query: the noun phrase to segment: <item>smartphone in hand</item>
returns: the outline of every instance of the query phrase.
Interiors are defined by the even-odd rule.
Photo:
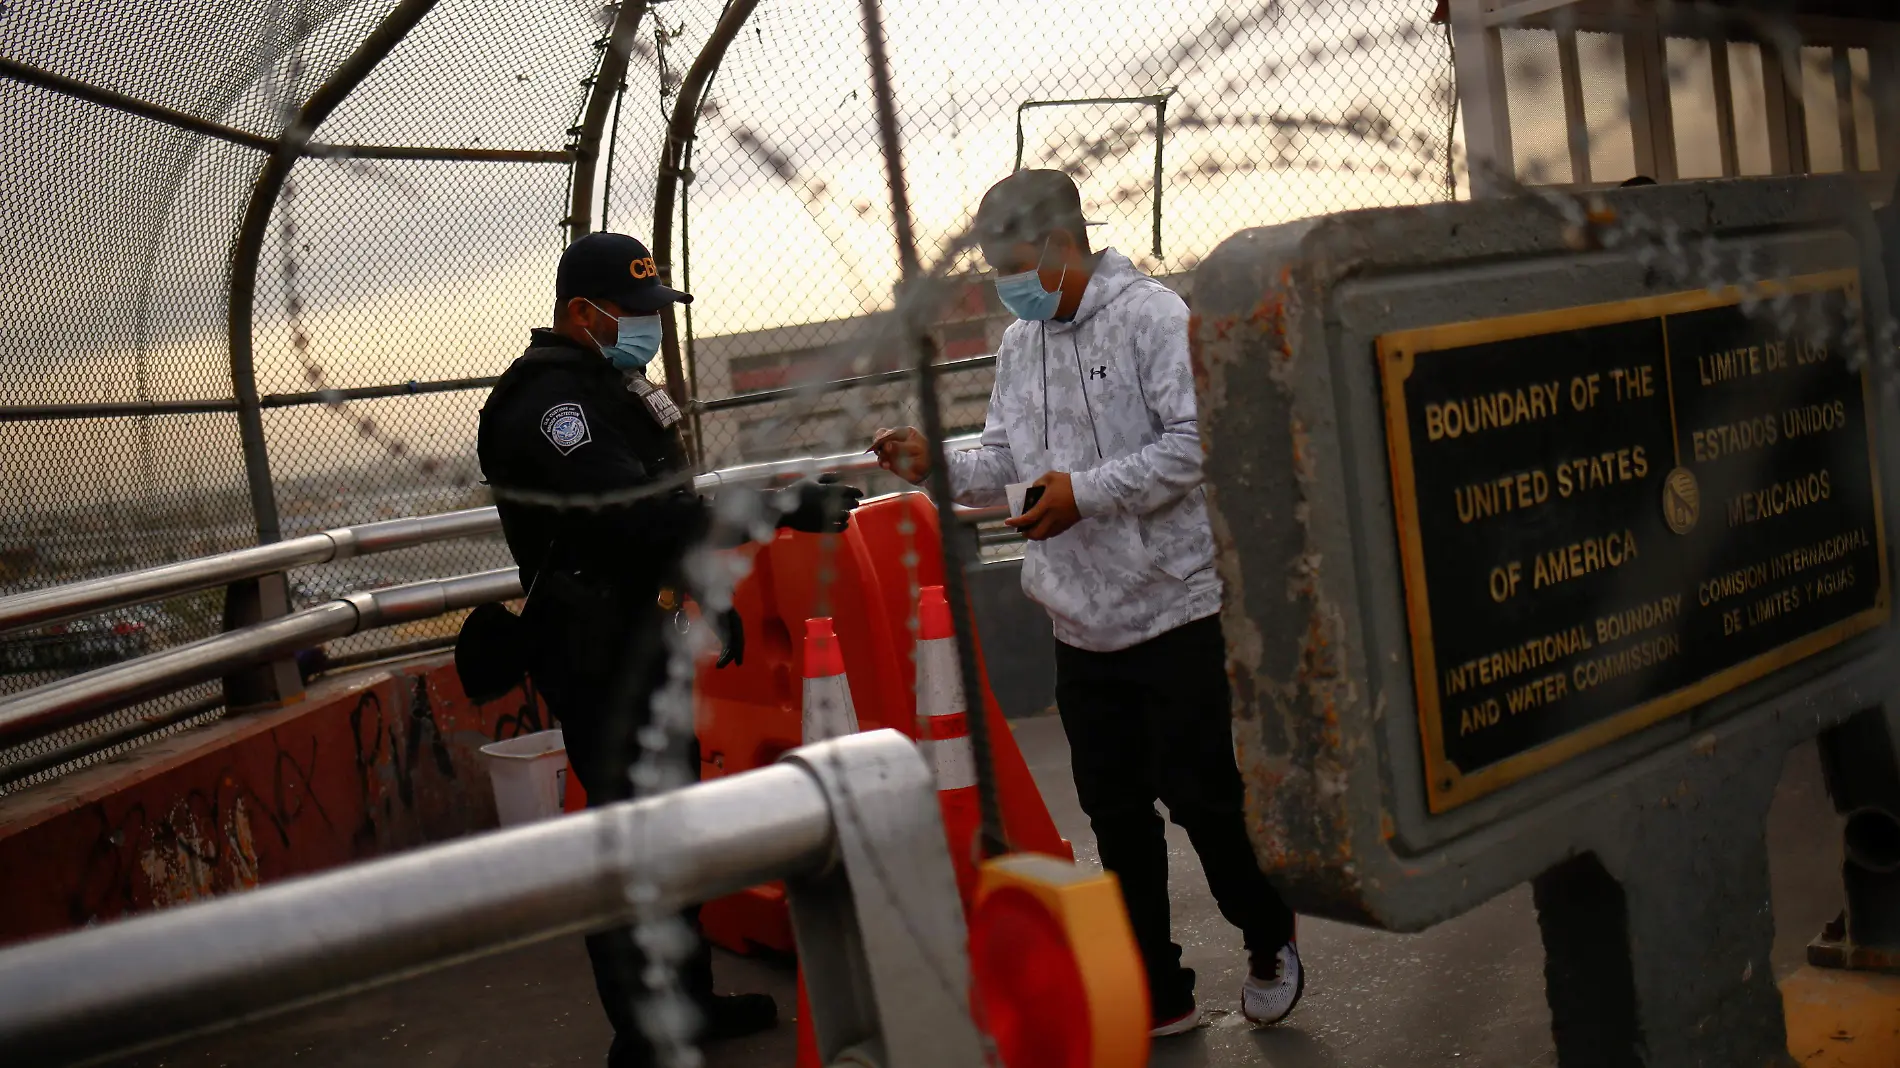
[[[1038,484],[1029,486],[1024,494],[1022,508],[1019,514],[1026,513],[1037,505],[1047,486]]]

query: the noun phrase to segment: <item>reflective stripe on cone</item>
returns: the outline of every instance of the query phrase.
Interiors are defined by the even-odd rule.
[[[925,747],[934,770],[939,791],[945,792],[964,789],[975,789],[977,782],[977,772],[973,745],[968,733],[967,715],[960,713],[930,716],[922,722],[925,733]]]
[[[978,769],[969,730],[967,707],[947,603],[942,586],[928,586],[920,590],[916,685],[919,732],[935,774],[947,840],[966,909],[976,887],[977,835],[981,817],[977,791]]]
[[[804,745],[859,732],[860,727],[851,696],[841,651],[829,617],[807,619],[801,731]]]
[[[858,732],[860,728],[851,695],[840,646],[829,617],[807,619],[804,646],[804,677],[802,695],[802,744],[809,744]],[[798,975],[798,993],[796,1029],[796,1068],[822,1068],[801,963]]]

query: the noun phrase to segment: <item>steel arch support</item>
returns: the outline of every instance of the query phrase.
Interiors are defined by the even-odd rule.
[[[656,183],[651,250],[662,282],[673,285],[672,258],[672,221],[679,182],[691,177],[682,164],[688,146],[694,140],[704,93],[732,41],[757,5],[757,0],[731,0],[713,31],[684,76],[667,129]],[[670,305],[662,310],[662,361],[668,392],[682,411],[687,409],[688,401],[675,309]]]
[[[260,255],[272,212],[282,187],[319,126],[433,8],[436,0],[402,0],[313,94],[282,133],[255,182],[231,252],[228,321],[231,373],[247,476],[260,543],[278,542],[281,532],[261,420],[261,407],[255,379],[253,339],[254,304]]]
[[[261,415],[261,405],[255,377],[253,333],[257,275],[262,247],[276,200],[298,159],[303,155],[318,127],[435,6],[435,0],[401,0],[315,92],[282,132],[256,180],[231,250],[227,314],[233,394],[237,404],[240,440],[259,544],[278,542],[282,536]],[[239,693],[251,707],[266,707],[302,697],[302,681],[294,661],[287,658],[250,668],[225,679],[226,694]],[[254,580],[255,602],[242,597],[244,611],[226,623],[260,622],[289,614],[288,587],[279,573]]]
[[[613,100],[624,80],[636,31],[649,5],[646,0],[622,0],[610,29],[600,63],[591,82],[580,125],[571,146],[573,167],[570,184],[570,204],[566,221],[569,243],[592,231],[592,202],[601,141]]]

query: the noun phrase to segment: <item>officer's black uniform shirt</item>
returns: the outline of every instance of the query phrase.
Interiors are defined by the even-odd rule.
[[[690,487],[687,462],[676,426],[664,426],[621,373],[598,351],[545,329],[532,331],[529,349],[506,370],[481,412],[477,453],[485,476],[494,491],[505,538],[520,569],[524,588],[531,589],[540,571],[549,564],[636,594],[676,581],[680,555],[707,530],[707,508]],[[625,502],[602,503],[601,495],[622,494],[669,480],[680,485],[663,493]],[[510,490],[570,498],[557,504],[511,498]]]

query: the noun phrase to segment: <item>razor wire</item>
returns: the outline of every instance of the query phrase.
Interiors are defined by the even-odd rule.
[[[1738,260],[1733,271],[1725,270],[1711,243],[1702,244],[1700,264],[1690,255],[1679,227],[1671,223],[1655,224],[1635,211],[1621,219],[1598,198],[1575,197],[1523,185],[1514,173],[1497,179],[1518,194],[1530,196],[1547,205],[1567,244],[1580,250],[1588,247],[1629,248],[1645,267],[1661,269],[1667,277],[1683,286],[1717,288],[1733,285],[1742,288],[1744,313],[1770,319],[1778,328],[1790,331],[1798,329],[1815,338],[1842,336],[1851,346],[1862,339],[1857,307],[1848,307],[1844,324],[1809,316],[1805,322],[1797,321],[1786,292],[1762,300],[1754,287],[1778,274],[1774,266],[1758,276],[1744,258]],[[1350,132],[1353,136],[1390,144],[1394,134],[1375,123],[1324,123],[1305,118],[1288,121],[1276,116],[1272,123],[1282,129],[1322,127]],[[942,295],[927,287],[906,289],[893,318],[902,324],[908,312],[922,314],[922,308],[905,309],[904,302],[913,299],[928,308],[931,297]],[[967,233],[951,240],[946,262],[969,250]],[[788,166],[773,167],[783,178],[791,178]],[[902,902],[892,899],[887,902],[902,915]],[[1455,167],[1447,151],[1447,169]]]
[[[319,152],[297,163],[278,200],[257,299],[256,357],[259,392],[307,395],[307,404],[265,411],[272,479],[286,534],[482,503],[468,436],[479,391],[346,400],[349,388],[495,374],[512,349],[488,327],[468,329],[472,301],[443,293],[457,280],[484,288],[486,314],[496,319],[494,279],[469,276],[462,264],[501,245],[515,263],[528,229],[538,229],[539,258],[558,253],[561,191],[532,185],[537,165],[369,160]],[[744,302],[762,310],[763,330],[806,327],[825,346],[846,339],[852,317],[889,307],[888,288],[861,231],[883,216],[863,187],[849,201],[820,174],[845,149],[869,145],[842,126],[819,138],[798,137],[754,108],[763,95],[783,99],[797,84],[763,85],[759,75],[803,33],[855,46],[856,14],[847,2],[764,7],[706,97],[693,158],[697,173],[684,189],[681,246],[717,253],[726,203],[746,196],[761,173],[797,195],[849,276],[845,320],[818,318],[772,296],[762,278],[734,288],[709,268],[708,290],[719,295],[694,310],[694,401],[731,398],[734,360],[718,352],[729,337],[706,304]],[[554,116],[572,126],[613,7],[563,6],[511,43],[501,4],[445,1],[323,128],[327,141],[498,148],[562,135]],[[264,18],[197,21],[197,8],[181,9],[175,20],[128,20],[122,34],[155,60],[190,27],[214,26],[229,36],[192,42],[206,56],[229,40],[231,87],[208,99],[149,65],[130,79],[75,56],[66,73],[144,92],[162,103],[185,99],[208,117],[271,133],[286,128],[300,101],[389,7],[388,3],[313,2],[260,4]],[[653,5],[639,33],[610,134],[601,208],[618,228],[649,234],[654,151],[683,56],[694,54],[724,5],[681,1]],[[207,545],[200,513],[214,504],[236,518],[245,506],[234,442],[200,456],[167,455],[153,427],[174,416],[139,416],[135,463],[113,470],[114,480],[157,480],[183,467],[197,488],[100,508],[114,525],[145,532],[145,559],[156,563],[247,543],[240,518]],[[804,412],[780,402],[693,413],[703,463],[783,456],[813,441],[810,422],[850,422],[849,438],[916,417],[909,389],[884,385],[847,408]],[[429,547],[311,569],[298,575],[295,602],[304,605],[349,589],[504,563],[499,543]],[[29,508],[32,544],[43,547],[10,587],[20,589],[120,570],[130,561],[82,549],[58,492]],[[6,54],[28,60],[62,58],[57,26],[73,24],[63,2],[11,6],[0,23]],[[1211,65],[1195,41],[1216,52],[1236,45],[1215,14],[1187,24],[1145,64],[1190,75]],[[470,77],[527,93],[538,103],[500,108],[500,120],[472,106],[429,117],[423,102],[452,88],[465,95]],[[207,372],[197,388],[140,369],[141,390],[159,400],[203,397],[221,372],[221,341],[205,330],[197,359]],[[753,353],[751,379],[791,381],[818,377],[798,353]],[[949,407],[960,429],[980,424],[988,373],[966,372]],[[969,131],[1008,109],[1010,99],[965,91],[951,118]],[[76,404],[101,399],[85,380],[50,378],[24,398]],[[209,633],[162,607],[146,625],[161,647]],[[893,47],[901,60],[914,35],[951,16],[949,9],[913,4]],[[421,344],[392,293],[409,295],[413,317],[442,319],[436,329],[467,345]],[[523,269],[501,280],[505,307],[528,311],[546,267],[532,283]],[[337,643],[333,653],[412,639],[446,624],[406,624],[401,634],[355,636]],[[1378,38],[1342,38],[1309,59],[1420,35],[1404,27]],[[436,223],[458,212],[489,235],[452,246],[434,236],[459,231]],[[521,210],[468,194],[489,186],[516,206],[544,197],[540,223],[527,228]],[[229,161],[198,154],[197,169],[243,179],[242,155]],[[388,256],[390,235],[421,236],[416,254]],[[985,333],[962,346],[993,350],[997,309],[989,306]],[[863,353],[853,371],[891,369],[890,354]],[[1089,65],[1081,60],[1042,75],[1053,86]],[[169,289],[141,294],[145,315],[164,308]],[[570,73],[562,77],[558,53],[529,46],[564,42]],[[831,80],[855,78],[848,53]],[[200,464],[223,459],[216,487]],[[60,431],[63,425],[25,422],[12,429]],[[56,331],[42,350],[73,349]],[[45,679],[0,679],[7,690]],[[1238,20],[1258,26],[1265,16],[1250,11]]]
[[[700,466],[861,446],[876,426],[915,421],[917,380],[905,363],[905,321],[926,323],[946,354],[979,341],[993,353],[1002,320],[975,259],[968,212],[982,188],[1008,172],[1006,121],[1042,98],[1085,101],[1027,141],[1033,162],[1070,171],[1117,240],[1144,232],[1146,206],[1165,195],[1163,253],[1129,246],[1139,266],[1190,292],[1190,269],[1231,231],[1329,210],[1451,200],[1472,175],[1460,143],[1450,35],[1431,26],[1427,3],[1332,0],[1127,7],[1094,20],[1013,17],[1008,6],[935,3],[887,4],[897,96],[914,185],[925,271],[901,296],[889,239],[896,222],[880,193],[855,0],[762,4],[703,101],[677,208],[682,276],[697,246],[700,300],[683,334]],[[318,400],[278,423],[271,453],[288,529],[318,529],[365,518],[360,481],[372,473],[406,515],[483,497],[473,489],[471,405],[399,397],[345,405],[336,391],[354,384],[498,371],[514,353],[497,331],[462,327],[479,302],[452,292],[456,283],[504,295],[485,314],[514,330],[543,320],[566,200],[557,182],[498,180],[492,225],[519,260],[485,273],[432,232],[390,268],[349,245],[351,237],[441,223],[460,206],[482,208],[482,189],[448,189],[397,166],[337,158],[300,161],[274,218],[279,293],[259,295],[283,312],[259,325],[260,388],[308,388]],[[1802,322],[1787,299],[1754,295],[1783,268],[1730,256],[1676,227],[1537,180],[1551,172],[1532,159],[1484,173],[1508,192],[1537,200],[1571,248],[1625,250],[1684,288],[1741,287],[1744,310],[1784,327],[1865,338],[1866,324]],[[614,112],[597,218],[644,238],[651,233],[654,147],[679,80],[672,54],[694,52],[724,8],[701,0],[654,4]],[[266,34],[256,65],[265,87],[216,115],[279,129],[322,62],[382,5],[299,5]],[[642,1022],[676,1068],[699,1064],[675,965],[691,945],[675,917],[652,915],[650,883],[627,888],[650,963]],[[699,624],[668,632],[667,679],[640,734],[634,786],[643,795],[680,784],[669,757],[692,729],[691,678],[711,639]],[[451,84],[456,64],[406,55],[369,97],[389,113],[343,111],[339,120],[364,136],[432,133],[402,91]],[[724,608],[744,574],[732,555],[701,546],[687,555],[692,584],[708,616]],[[420,44],[453,51],[446,19],[465,18],[468,52],[505,29],[494,5],[443,3]],[[569,74],[592,67],[606,9],[564,8]],[[123,559],[79,551],[4,588],[17,589],[113,570]],[[967,380],[945,401],[951,431],[980,427],[989,374],[959,371]],[[612,507],[678,488],[673,482],[595,496],[515,494],[523,502],[581,509]],[[506,555],[493,543],[373,566],[468,570]],[[735,495],[718,501],[719,527],[763,535],[770,527],[761,499]],[[99,380],[54,375],[13,391],[16,397],[98,400]],[[144,443],[115,475],[163,487],[170,454]],[[932,39],[968,26],[1029,70],[1024,72]],[[1894,397],[1892,319],[1871,328],[1883,396]],[[242,495],[197,485],[176,499],[229,516],[243,508]],[[354,563],[307,579],[344,588],[393,580]],[[232,194],[242,167],[211,152],[194,163]],[[918,597],[916,525],[902,522],[908,602]],[[1166,121],[1133,105],[1086,100],[1170,93]],[[579,115],[581,92],[544,92],[541,111]],[[899,382],[838,390],[831,383],[884,371],[907,371]],[[432,327],[477,351],[456,354],[410,336]],[[549,63],[515,72],[516,86],[562,80]],[[77,321],[44,337],[55,351],[77,352]],[[1169,154],[1160,186],[1143,170],[1157,140]],[[209,334],[186,354],[215,369],[220,348]],[[174,358],[172,393],[182,396],[194,360]],[[436,270],[436,286],[404,286],[403,269]],[[726,406],[752,392],[790,390],[764,403]],[[141,369],[136,398],[167,391]],[[164,286],[150,283],[141,307],[163,308]],[[936,167],[971,170],[938,189]],[[274,111],[268,86],[278,70],[285,89]],[[147,550],[190,555],[203,549],[184,543]],[[1612,112],[1597,125],[1607,137],[1620,121]],[[228,434],[225,481],[237,467]],[[464,115],[465,138],[486,136]]]

